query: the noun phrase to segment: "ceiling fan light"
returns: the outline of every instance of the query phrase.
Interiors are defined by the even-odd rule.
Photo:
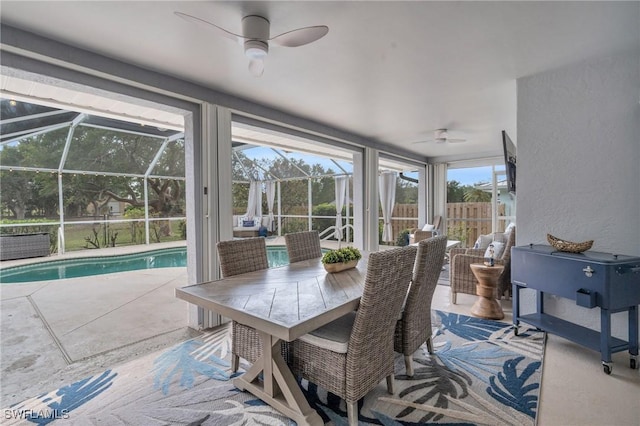
[[[256,40],[246,40],[244,44],[245,55],[249,58],[253,60],[257,59],[261,60],[267,57],[268,51],[268,44],[262,41]]]

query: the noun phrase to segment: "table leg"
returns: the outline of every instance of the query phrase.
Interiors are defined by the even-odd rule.
[[[489,267],[482,264],[471,264],[470,267],[477,280],[476,287],[476,293],[479,297],[472,307],[470,313],[474,316],[490,319],[504,319],[504,314],[500,305],[495,298],[496,295],[497,279],[503,270],[502,266]]]
[[[512,286],[512,316],[514,332],[515,335],[518,335],[519,317],[520,316],[519,309],[519,291],[520,287],[514,283]]]
[[[604,363],[612,363],[611,354],[611,315],[608,309],[601,309],[601,320],[600,343],[600,349],[602,361]]]
[[[639,328],[638,311],[637,306],[632,306],[628,308],[629,340],[629,352],[633,355],[638,355],[639,347]]]
[[[638,311],[637,306],[631,306],[628,310],[629,341],[630,367],[634,369],[638,368],[638,362],[639,340],[638,331],[639,333],[638,316]]]
[[[295,378],[282,357],[280,350],[280,340],[266,333],[259,332],[263,349],[263,354],[246,373],[234,379],[234,385],[239,389],[248,391],[288,417],[294,420],[300,425],[324,425],[322,419],[316,411],[310,407]],[[259,380],[259,374],[263,372],[263,382]]]
[[[504,318],[504,314],[500,305],[493,297],[496,288],[490,287],[478,287],[477,293],[479,297],[471,308],[470,313],[474,316],[482,318],[499,320]]]

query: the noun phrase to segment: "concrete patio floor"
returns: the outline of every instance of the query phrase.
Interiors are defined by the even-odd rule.
[[[187,285],[186,268],[162,268],[67,279],[19,284],[4,284],[0,287],[1,351],[0,355],[1,375],[1,404],[3,408],[43,392],[94,374],[116,364],[196,336],[199,332],[187,327],[187,303],[174,297],[175,288]],[[91,255],[106,255],[115,250],[107,249],[45,258],[49,260]],[[3,262],[1,267],[46,260],[41,258],[20,261]],[[186,244],[182,242],[144,247],[145,250]],[[122,254],[141,250],[133,247],[117,252]]]

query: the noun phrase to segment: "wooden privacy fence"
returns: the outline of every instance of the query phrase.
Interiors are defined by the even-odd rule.
[[[446,231],[443,223],[440,230],[446,232],[450,239],[460,240],[463,247],[471,247],[480,234],[490,234],[492,226],[491,202],[461,202],[461,203],[447,203],[447,218]],[[392,215],[392,225],[394,241],[402,231],[425,225],[418,222],[418,204],[395,204]],[[308,226],[308,210],[306,206],[291,206],[282,218],[283,233],[306,230]],[[335,225],[335,220],[313,217],[312,222],[312,227],[322,232],[326,226]],[[380,226],[382,223],[382,216],[380,212]],[[245,212],[233,212],[238,215]],[[289,215],[295,217],[285,217]]]
[[[447,203],[447,234],[450,239],[460,240],[462,247],[472,247],[475,242],[480,235],[489,234],[492,230],[492,208],[490,202],[479,202],[467,203],[464,202],[460,203]]]
[[[449,238],[461,241],[463,247],[472,246],[480,234],[490,234],[492,226],[492,214],[490,202],[464,202],[460,203],[447,203],[447,230],[442,229],[445,225],[441,225],[441,231],[445,231]],[[393,235],[396,237],[404,230],[414,228],[425,224],[418,224],[418,208],[417,204],[396,204],[393,211],[392,220]]]

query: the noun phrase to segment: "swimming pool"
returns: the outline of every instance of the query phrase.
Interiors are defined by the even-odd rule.
[[[132,254],[111,256],[91,257],[49,261],[26,265],[6,268],[0,270],[0,283],[5,284],[64,279],[145,269],[173,267],[186,267],[187,256],[185,247],[148,251]],[[268,246],[267,251],[269,267],[281,266],[289,263],[286,246]]]

